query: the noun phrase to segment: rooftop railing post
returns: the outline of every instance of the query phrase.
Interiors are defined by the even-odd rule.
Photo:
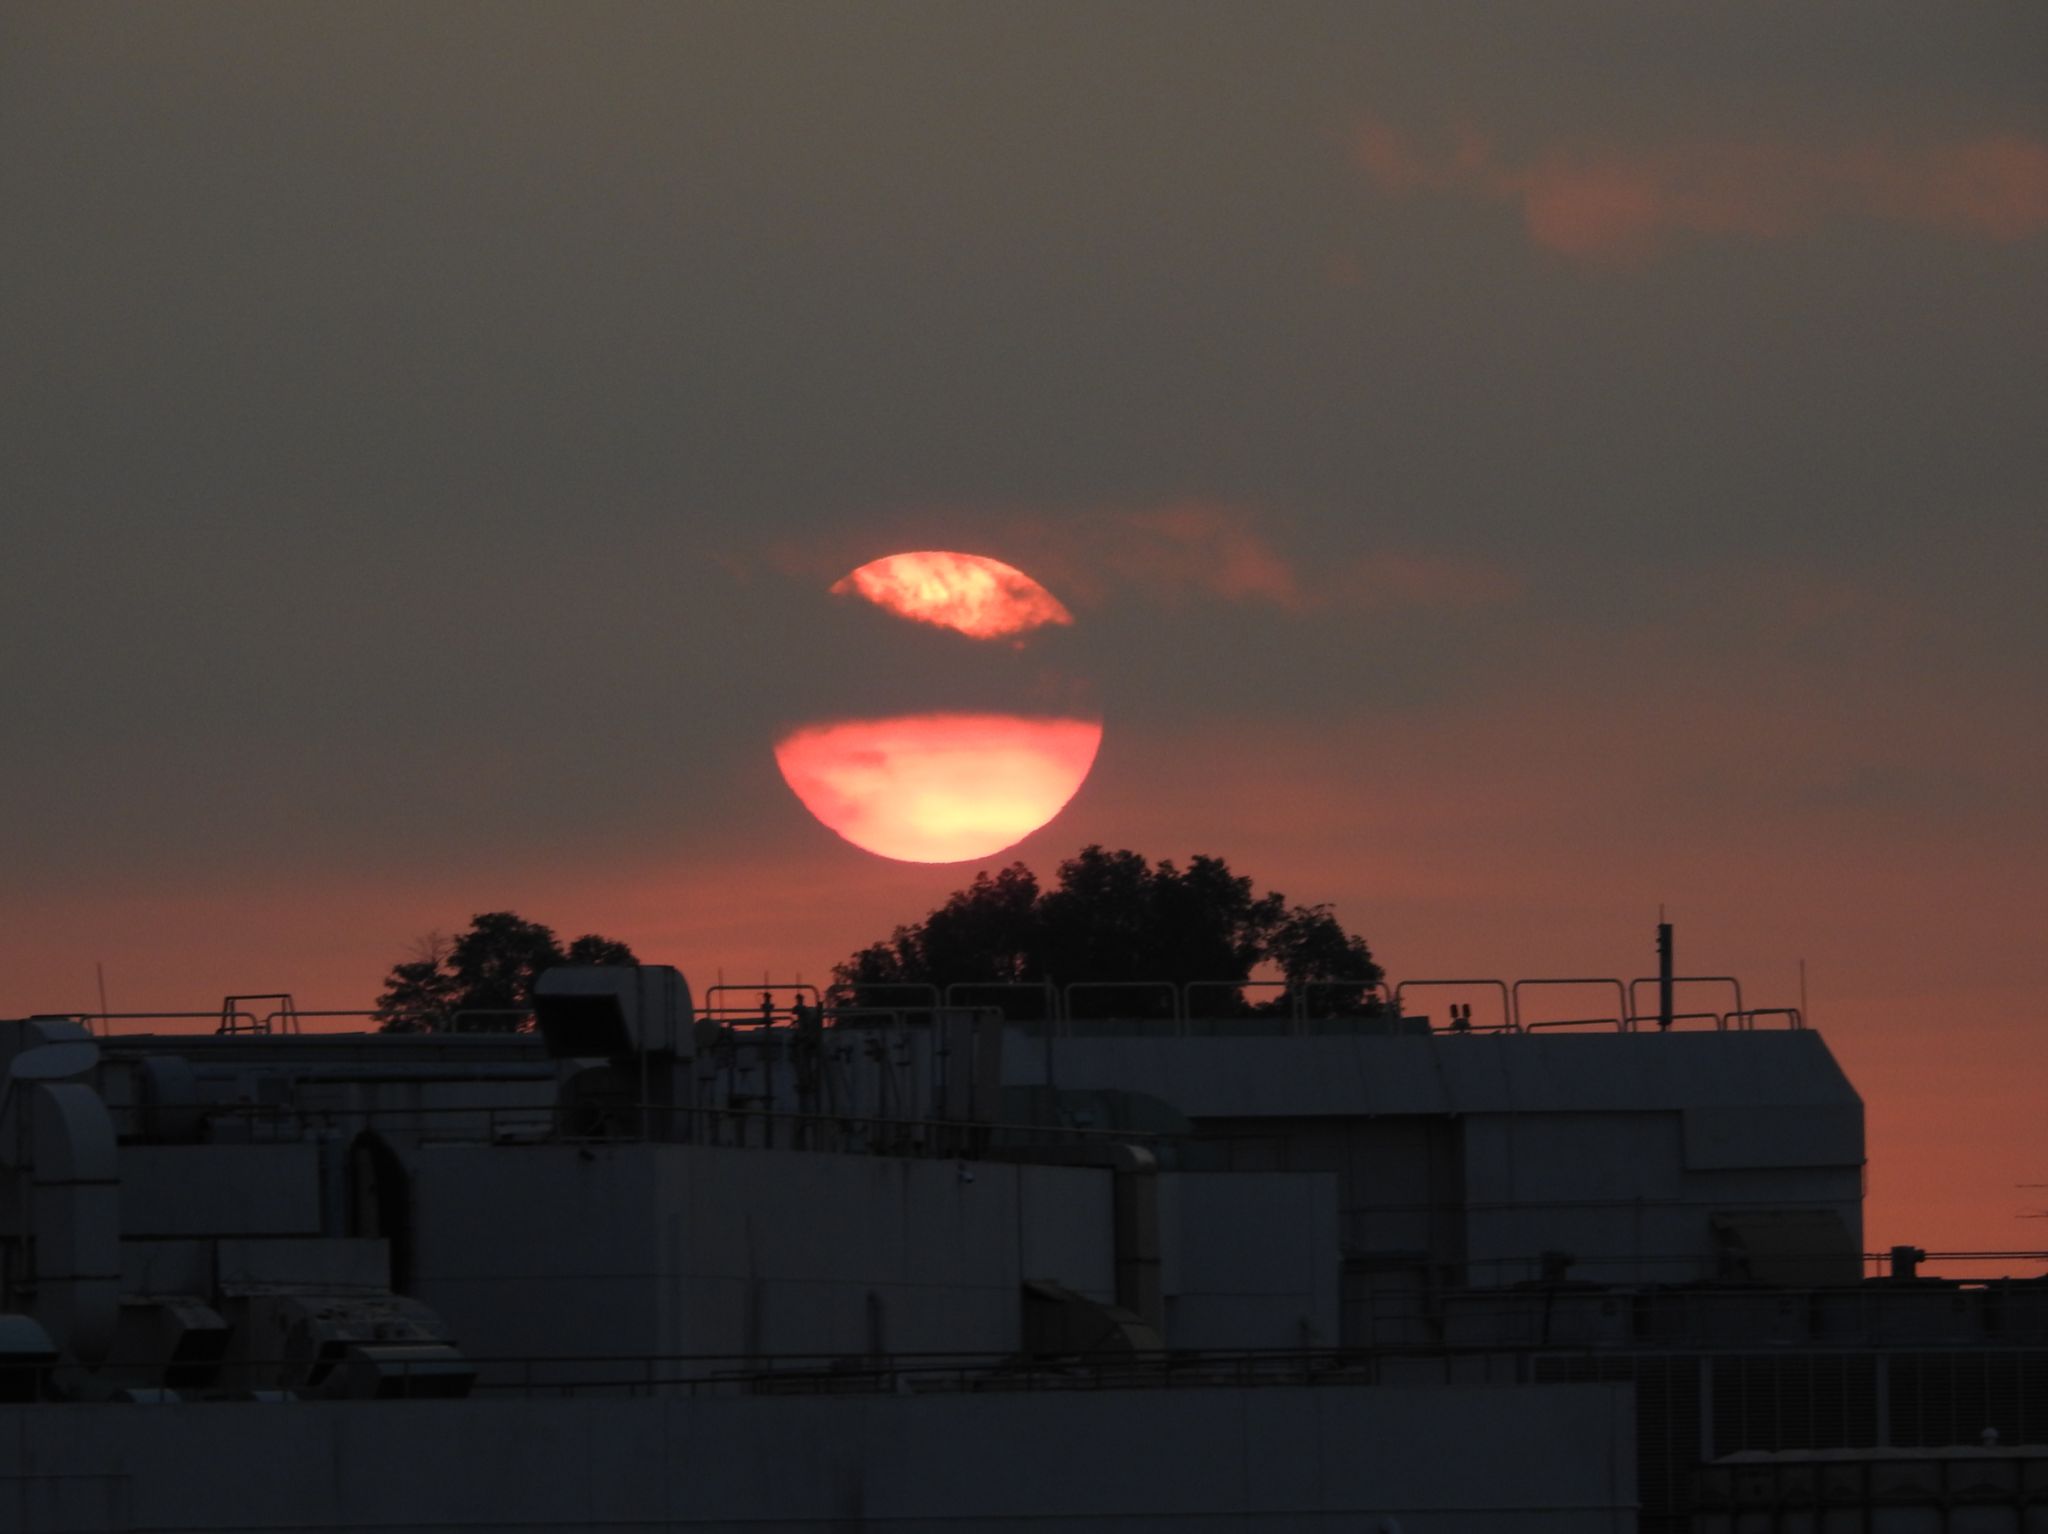
[[[1659,998],[1658,1019],[1660,1031],[1669,1031],[1673,1021],[1674,959],[1673,928],[1671,923],[1659,920],[1657,931],[1657,942]]]
[[[1127,981],[1088,981],[1070,982],[1062,988],[1065,1010],[1068,1018],[1070,1031],[1074,1013],[1074,997],[1077,992],[1117,991],[1135,991],[1165,996],[1167,1001],[1167,1024],[1169,1033],[1175,1031],[1178,1020],[1178,988],[1172,981],[1131,980]]]
[[[1439,988],[1468,989],[1491,989],[1499,994],[1502,1022],[1493,1029],[1474,1028],[1467,1031],[1519,1032],[1515,1018],[1511,991],[1507,982],[1494,978],[1469,979],[1422,979],[1401,981],[1393,989],[1393,1009],[1396,1016],[1402,1015],[1404,994],[1408,989]]]
[[[1746,1015],[1740,983],[1736,977],[1721,975],[1672,975],[1668,977],[1661,975],[1638,977],[1629,981],[1627,987],[1627,1009],[1632,1016],[1641,1017],[1650,1015],[1640,1011],[1637,996],[1642,987],[1653,985],[1659,986],[1660,1008],[1664,1006],[1662,995],[1667,979],[1670,986],[1706,984],[1724,985],[1730,988],[1735,1002],[1734,1010],[1724,1015],[1730,1020]],[[1674,1020],[1704,1014],[1684,1013],[1673,1014]]]
[[[1521,1031],[1550,1026],[1575,1026],[1584,1023],[1612,1023],[1617,1032],[1628,1031],[1629,1006],[1626,989],[1620,980],[1612,977],[1533,977],[1515,980],[1511,991],[1516,1028]],[[1577,986],[1613,986],[1617,996],[1617,1013],[1613,1018],[1575,1019],[1556,1022],[1531,1024],[1523,1022],[1520,1012],[1520,997],[1524,987],[1546,987]]]

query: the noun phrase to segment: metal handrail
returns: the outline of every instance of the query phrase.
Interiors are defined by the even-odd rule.
[[[1401,1009],[1402,999],[1407,990],[1430,988],[1494,989],[1500,992],[1502,1021],[1499,1025],[1478,1027],[1470,1030],[1476,1032],[1512,1032],[1519,1031],[1515,1018],[1511,992],[1507,982],[1496,978],[1432,979],[1405,979],[1393,988],[1393,1004],[1398,1015]]]
[[[1199,993],[1210,991],[1240,994],[1249,989],[1286,991],[1288,982],[1280,979],[1248,979],[1244,980],[1200,980],[1185,982],[1181,988],[1184,994],[1184,1014],[1191,1019],[1195,1016],[1192,998]]]
[[[1290,1005],[1283,1011],[1201,1014],[1204,1021],[1233,1016],[1285,1018],[1290,1033],[1300,1033],[1311,1012],[1310,997],[1319,990],[1358,991],[1400,1017],[1408,993],[1425,989],[1490,989],[1500,996],[1500,1022],[1458,1030],[1433,1026],[1432,1031],[1518,1032],[1609,1024],[1630,1033],[1658,1013],[1637,1010],[1640,991],[1658,977],[1639,977],[1625,983],[1612,977],[1527,977],[1510,982],[1494,977],[1404,979],[1396,984],[1331,978],[1291,983],[1283,979],[1076,981],[1060,987],[1049,981],[963,981],[940,987],[927,982],[860,982],[851,992],[912,990],[930,998],[924,1007],[880,1009],[896,1015],[909,1011],[965,1010],[1008,1018],[1007,1008],[985,1001],[963,1003],[963,996],[1036,995],[1044,1002],[1038,1016],[1013,1019],[1021,1023],[1045,1023],[1054,1035],[1072,1032],[1075,998],[1091,992],[1130,990],[1166,996],[1171,1012],[1157,1021],[1178,1035],[1186,1032],[1204,994],[1276,991],[1289,997]],[[300,1034],[302,1020],[350,1018],[381,1021],[386,1015],[378,1008],[301,1010],[289,1004],[260,1015],[247,1010],[209,1011],[64,1012],[39,1014],[76,1021],[99,1036],[113,1037],[115,1021],[210,1021],[227,1034]],[[716,999],[729,993],[807,998],[825,1016],[871,1015],[876,1009],[826,1006],[820,987],[803,982],[721,983],[706,990],[696,1016],[733,1025],[764,1019],[774,1026],[796,1017],[795,1007],[724,1006]],[[1523,1020],[1522,991],[1534,986],[1614,986],[1622,1004],[1618,1017]],[[1679,976],[1673,983],[1727,985],[1738,1005],[1726,1013],[1702,1010],[1673,1013],[1674,1021],[1713,1021],[1717,1030],[1753,1030],[1759,1019],[1783,1018],[1792,1030],[1806,1027],[1802,1011],[1795,1007],[1745,1008],[1740,982],[1735,976]],[[532,1008],[464,1008],[439,1019],[432,1032],[463,1032],[465,1023],[486,1018],[529,1018]]]
[[[452,1032],[463,1032],[462,1021],[467,1018],[504,1017],[531,1018],[534,1014],[532,1007],[513,1007],[509,1008],[462,1008],[450,1013],[446,1021],[446,1030]],[[520,1029],[490,1030],[492,1031],[516,1032]]]
[[[1690,1020],[1712,1020],[1717,1031],[1727,1031],[1728,1018],[1726,1014],[1710,1011],[1674,1012],[1672,1016],[1673,1023]],[[1659,1020],[1660,1013],[1635,1013],[1631,1012],[1629,1019],[1630,1031],[1641,1031],[1635,1026],[1645,1021],[1654,1022]]]
[[[294,1009],[290,1016],[294,1021],[312,1018],[349,1018],[382,1019],[385,1014],[374,1008],[364,1009]],[[265,1031],[275,1031],[272,1026],[285,1014],[274,1012],[264,1017]],[[300,1028],[294,1027],[289,1030],[295,1033],[303,1032]]]
[[[1739,980],[1735,977],[1722,975],[1673,975],[1672,985],[1703,984],[1727,985],[1732,989],[1735,1003],[1732,1015],[1742,1014],[1744,1010],[1742,992]],[[1631,1014],[1641,1017],[1655,1017],[1659,1013],[1638,1013],[1636,996],[1639,987],[1662,984],[1662,976],[1650,976],[1633,979],[1628,983],[1627,1006]]]
[[[459,1370],[470,1395],[680,1392],[690,1395],[742,1392],[843,1391],[864,1383],[877,1390],[1002,1388],[1020,1391],[1098,1389],[1113,1385],[1169,1388],[1178,1384],[1293,1385],[1321,1380],[1362,1385],[1375,1383],[1371,1370],[1378,1357],[1414,1350],[1313,1348],[1213,1351],[1159,1349],[1125,1354],[1078,1350],[1058,1354],[980,1353],[648,1354],[466,1355],[445,1342],[420,1340],[451,1350],[444,1357],[392,1359],[380,1368],[381,1377],[399,1379],[407,1395],[413,1379],[438,1383]],[[323,1397],[338,1404],[352,1398],[325,1393],[324,1382],[349,1366],[347,1350],[339,1356],[241,1357],[205,1366],[214,1378],[205,1386],[181,1388],[180,1397],[198,1404],[210,1396],[232,1402],[249,1390],[276,1390],[287,1400]],[[100,1366],[102,1372],[160,1379],[193,1365],[118,1356]],[[13,1371],[32,1376],[53,1373],[53,1364],[31,1364]]]
[[[1772,1007],[1742,1010],[1728,1015],[1730,1022],[1741,1019],[1739,1026],[1744,1032],[1753,1029],[1755,1018],[1771,1016],[1783,1016],[1789,1019],[1789,1027],[1793,1030],[1802,1030],[1806,1027],[1801,1010],[1796,1007]]]
[[[1370,996],[1381,1007],[1390,1006],[1391,998],[1384,980],[1370,981],[1336,978],[1307,979],[1298,983],[1282,981],[1281,984],[1293,986],[1300,998],[1303,1011],[1306,1016],[1308,995],[1318,990],[1356,990]]]
[[[411,1126],[414,1133],[427,1135],[444,1126],[471,1126],[479,1144],[698,1144],[746,1150],[865,1137],[841,1153],[919,1155],[932,1159],[978,1158],[1000,1140],[1013,1143],[1148,1144],[1167,1137],[1157,1131],[966,1119],[904,1118],[877,1114],[788,1111],[780,1109],[652,1102],[571,1105],[552,1101],[527,1104],[501,1103],[337,1109],[249,1103],[193,1103],[213,1117],[280,1126],[279,1133],[346,1122],[365,1126]],[[632,1132],[577,1132],[577,1124],[596,1114],[613,1124],[631,1123]],[[826,1133],[774,1135],[780,1125]],[[756,1124],[764,1131],[758,1142],[747,1130]],[[737,1127],[736,1142],[719,1132]]]
[[[462,1025],[464,1019],[510,1017],[524,1020],[534,1017],[533,1007],[527,1006],[500,1008],[462,1008],[439,1014],[437,1020],[425,1029],[390,1029],[388,1025],[386,1012],[381,1008],[361,1009],[333,1009],[297,1012],[296,1017],[356,1017],[376,1019],[387,1024],[376,1032],[443,1034],[461,1032],[489,1032],[516,1033],[525,1031],[523,1026],[507,1029],[465,1029]]]
[[[813,1007],[822,1005],[819,988],[809,983],[800,982],[774,983],[764,981],[759,985],[723,982],[710,986],[704,993],[704,1005],[698,1010],[705,1014],[716,1014],[728,1010],[743,1010],[759,1013],[762,1009],[758,1006],[742,1009],[725,1009],[713,1005],[711,999],[722,992],[747,992],[765,999],[781,993],[807,994]]]
[[[40,1013],[35,1016],[77,1022],[98,1036],[113,1037],[114,1031],[106,1025],[113,1021],[157,1021],[205,1019],[219,1024],[222,1012],[216,1008],[203,1011],[161,1011]],[[249,1013],[237,1013],[237,1017],[247,1021],[251,1028],[242,1031],[256,1032],[257,1017]]]
[[[862,993],[885,992],[914,992],[929,998],[926,1005],[930,1010],[939,1010],[943,1000],[940,988],[934,983],[910,981],[867,981],[842,983],[833,987],[834,995],[845,995],[851,998],[856,1008],[860,1007]],[[898,1007],[893,1010],[917,1010],[916,1002]],[[833,1011],[846,1010],[835,1005]]]
[[[1574,1025],[1583,1025],[1587,1022],[1612,1023],[1617,1031],[1628,1031],[1626,1021],[1629,1010],[1622,982],[1614,977],[1540,977],[1519,979],[1514,982],[1511,991],[1512,1009],[1517,1030],[1524,1030],[1538,1025],[1523,1024],[1519,1002],[1524,987],[1614,986],[1620,1005],[1614,1017],[1586,1020]]]
[[[280,992],[232,994],[224,997],[218,1014],[220,1021],[217,1032],[224,1034],[251,1032],[271,1033],[273,1021],[282,1020],[285,1033],[299,1033],[296,1005],[292,992]],[[259,1001],[273,1001],[281,1004],[259,1021],[252,1020],[248,1030],[239,1026],[239,1020],[250,1015],[238,1004]]]
[[[1124,980],[1120,981],[1091,981],[1071,982],[1064,986],[1060,994],[1066,1022],[1070,1031],[1075,1018],[1073,999],[1076,994],[1103,991],[1141,991],[1166,995],[1169,1005],[1167,1021],[1177,1026],[1185,1020],[1183,987],[1170,981]]]
[[[1040,1019],[1052,1027],[1060,1021],[1060,994],[1058,988],[1049,981],[967,981],[950,983],[944,987],[943,1002],[949,1008],[955,1006],[957,993],[987,993],[996,992],[1022,994],[1034,993],[1044,997],[1045,1009]]]
[[[1038,1355],[983,1351],[690,1353],[448,1354],[429,1359],[395,1358],[381,1372],[405,1381],[445,1379],[452,1368],[468,1374],[472,1395],[674,1392],[686,1394],[844,1391],[866,1385],[878,1391],[992,1388],[1019,1391],[1225,1385],[1372,1385],[1381,1382],[1381,1364],[1404,1359],[1449,1359],[1498,1355],[1498,1341],[1391,1341],[1359,1345],[1205,1350],[1169,1347],[1127,1354],[1076,1352]],[[347,1358],[265,1355],[206,1364],[212,1380],[185,1395],[194,1404],[253,1388],[274,1388],[293,1394],[321,1389],[314,1376],[347,1367]],[[1547,1338],[1514,1346],[1518,1355],[1555,1359],[1597,1359],[1637,1366],[1672,1350],[1648,1345],[1621,1352]],[[102,1375],[160,1378],[194,1364],[118,1353],[100,1366]],[[1875,1299],[1872,1288],[1860,1283],[1800,1287],[1782,1293]],[[1965,1260],[2041,1260],[2048,1252],[1928,1254]],[[1838,1351],[1816,1340],[1786,1351],[1787,1358],[1830,1360]],[[1969,1353],[2035,1352],[2037,1347],[1988,1341],[1965,1346]],[[1542,1303],[1525,1291],[1478,1290],[1507,1304]],[[47,1376],[59,1365],[40,1362],[10,1367],[15,1376]],[[1731,1349],[1703,1340],[1679,1351],[1718,1355]],[[1963,1281],[1974,1292],[1993,1291],[2002,1279]],[[1955,1351],[1944,1347],[1896,1349],[1896,1356]],[[265,1377],[298,1383],[260,1385]],[[1536,1375],[1519,1376],[1526,1383],[1542,1383]],[[1394,1313],[1422,1317],[1424,1310]]]

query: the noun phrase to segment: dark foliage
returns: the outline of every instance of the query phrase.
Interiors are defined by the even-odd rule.
[[[1070,996],[1074,1015],[1165,1016],[1172,1000],[1160,983],[1211,982],[1188,993],[1194,1015],[1224,1015],[1248,1008],[1242,984],[1263,967],[1287,985],[1258,1010],[1291,1010],[1298,1004],[1315,1017],[1372,1011],[1370,989],[1382,976],[1364,940],[1342,928],[1327,906],[1291,906],[1276,891],[1260,894],[1221,859],[1196,855],[1183,870],[1170,861],[1151,864],[1135,852],[1090,846],[1060,866],[1057,886],[1045,891],[1022,863],[976,877],[918,924],[903,926],[834,967],[839,999],[872,1006],[914,1005],[925,986],[988,985],[991,990],[961,998],[1002,1007],[1013,1016],[1037,1015],[1044,1002],[1003,986],[1086,983]]]
[[[534,979],[543,969],[566,964],[632,964],[638,962],[627,944],[593,934],[578,937],[564,949],[551,929],[506,911],[478,914],[468,929],[451,941],[435,935],[423,940],[416,958],[393,965],[375,1009],[386,1031],[433,1031],[456,1027],[486,1031],[516,1031],[524,1025]]]

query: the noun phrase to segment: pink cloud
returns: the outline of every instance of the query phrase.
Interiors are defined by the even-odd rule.
[[[1187,504],[1126,513],[1111,556],[1132,579],[1148,584],[1198,590],[1233,601],[1262,601],[1285,607],[1302,606],[1306,598],[1292,566],[1251,525],[1246,512],[1216,504]]]
[[[1470,610],[1499,605],[1519,597],[1526,585],[1521,575],[1498,564],[1473,559],[1455,558],[1414,551],[1380,550],[1359,561],[1354,580],[1366,590],[1372,606],[1383,608],[1414,608]]]
[[[1260,508],[1222,501],[1186,501],[1149,505],[1109,505],[1053,516],[1023,512],[1010,519],[1008,534],[1028,548],[1023,563],[1089,608],[1136,599],[1171,605],[1195,599],[1301,610],[1316,606],[1316,593],[1262,525],[1271,519]]]
[[[1967,230],[2003,242],[2025,238],[2048,228],[2048,145],[2017,135],[2000,135],[1927,150],[1899,161],[1866,155],[1851,162],[1851,170],[1877,209],[1904,220]]]
[[[1520,596],[1525,584],[1519,572],[1489,561],[1408,547],[1377,547],[1367,554],[1309,568],[1284,553],[1260,525],[1265,518],[1257,508],[1225,502],[1188,502],[1149,508],[1104,510],[1081,523],[1033,525],[1033,540],[1040,545],[1035,561],[1059,572],[1060,584],[1091,606],[1135,593],[1168,603],[1191,598],[1270,606],[1304,614],[1338,604],[1380,610],[1428,608],[1469,610],[1501,604]]]
[[[1565,257],[1594,264],[1629,265],[1648,259],[1673,237],[1777,239],[1844,218],[1876,219],[2009,243],[2048,231],[2048,144],[2013,133],[1914,147],[1891,145],[1817,146],[1774,140],[1694,140],[1640,148],[1558,146],[1511,164],[1477,130],[1461,128],[1446,149],[1431,150],[1383,121],[1368,119],[1352,138],[1353,159],[1378,191],[1391,196],[1431,193],[1461,195],[1518,207],[1532,242]]]

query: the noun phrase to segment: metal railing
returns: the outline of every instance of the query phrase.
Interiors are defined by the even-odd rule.
[[[1742,990],[1739,980],[1732,976],[1708,976],[1674,975],[1671,982],[1674,987],[1708,985],[1730,987],[1735,1006],[1731,1012],[1722,1016],[1741,1015],[1745,1013]],[[1662,978],[1658,976],[1637,977],[1628,982],[1627,1001],[1631,1028],[1639,1021],[1659,1022],[1661,1014],[1655,1011],[1646,1012],[1639,1009],[1637,998],[1641,987],[1662,985]],[[1674,1022],[1679,1015],[1690,1016],[1698,1014],[1674,1014]]]
[[[1573,977],[1569,978],[1525,978],[1514,981],[1510,989],[1511,1007],[1516,1029],[1522,1031],[1543,1028],[1594,1026],[1612,1027],[1615,1031],[1627,1031],[1628,1026],[1625,994],[1620,980],[1602,977]],[[1604,988],[1612,986],[1618,1003],[1615,1015],[1582,1019],[1564,1019],[1530,1022],[1523,1017],[1522,996],[1525,988]]]
[[[600,1100],[563,1104],[548,1102],[386,1107],[296,1107],[280,1104],[199,1102],[158,1104],[156,1110],[201,1112],[214,1126],[241,1126],[219,1140],[267,1142],[296,1141],[315,1131],[342,1128],[386,1132],[389,1137],[439,1144],[543,1145],[682,1144],[735,1149],[802,1149],[937,1159],[973,1158],[1022,1144],[1101,1145],[1157,1142],[1163,1137],[1152,1131],[966,1118],[908,1118],[879,1114]]]
[[[1907,1405],[1915,1416],[1956,1419],[1900,1436],[1905,1442],[1976,1442],[1986,1407],[1981,1372],[1987,1363],[2048,1378],[2048,1348],[2029,1344],[1914,1345],[1865,1340],[1836,1346],[1803,1343],[1766,1351],[1749,1342],[1701,1340],[1611,1346],[1542,1341],[1412,1342],[1231,1350],[933,1352],[773,1354],[457,1354],[379,1361],[384,1396],[442,1393],[452,1371],[465,1376],[469,1395],[511,1397],[888,1394],[1377,1385],[1392,1377],[1413,1386],[1417,1364],[1439,1363],[1451,1381],[1461,1361],[1487,1366],[1489,1383],[1561,1383],[1576,1379],[1625,1379],[1676,1363],[1721,1374],[1730,1394],[1709,1417],[1723,1453],[1745,1448],[1815,1447],[1795,1441],[1815,1426],[1796,1396],[1776,1404],[1774,1389],[1742,1388],[1757,1369],[1833,1375],[1847,1361],[1924,1376],[1932,1401]],[[199,1366],[211,1377],[205,1385],[187,1386],[189,1402],[247,1399],[251,1389],[323,1395],[322,1382],[342,1377],[350,1361],[345,1350],[339,1357],[239,1357]],[[2048,1416],[2038,1389],[2005,1391],[2008,1444],[2048,1442]],[[102,1379],[160,1382],[194,1371],[195,1364],[116,1356],[96,1369]],[[51,1365],[21,1363],[9,1372],[48,1377]],[[1865,1390],[1856,1395],[1864,1413],[1884,1393]],[[126,1383],[127,1389],[164,1389],[163,1383]],[[1795,1380],[1768,1378],[1761,1383],[1783,1389]]]
[[[1518,1032],[1510,988],[1507,982],[1499,979],[1448,978],[1444,979],[1407,979],[1394,988],[1395,1011],[1402,1011],[1401,1004],[1406,992],[1412,989],[1456,989],[1498,991],[1500,999],[1499,1023],[1487,1025],[1471,1025],[1466,1028],[1447,1028],[1441,1031],[1502,1032]]]
[[[758,985],[720,982],[706,989],[697,1012],[700,1018],[722,1021],[747,1017],[770,1018],[779,1015],[794,1016],[795,1006],[780,1004],[775,998],[787,995],[806,998],[811,1009],[821,1009],[822,1003],[818,986],[802,982],[775,983],[765,981]],[[715,999],[728,993],[756,996],[758,1001],[749,1005],[725,1005]],[[933,999],[937,998],[936,988],[920,987],[931,992]]]
[[[377,1008],[335,1009],[308,1009],[281,1007],[265,1012],[233,1006],[213,1010],[87,1011],[35,1014],[42,1017],[60,1018],[78,1023],[97,1036],[111,1038],[150,1030],[119,1030],[114,1023],[189,1022],[207,1021],[216,1025],[209,1030],[179,1029],[177,1034],[266,1037],[381,1032],[388,1014]],[[519,1032],[533,1015],[531,1007],[513,1008],[461,1008],[442,1016],[434,1029],[398,1029],[394,1032]],[[306,1020],[348,1019],[377,1025],[368,1029],[305,1029]],[[483,1026],[482,1019],[514,1019],[519,1026],[505,1027]]]
[[[920,982],[864,983],[828,992],[808,983],[718,984],[706,990],[696,1016],[732,1029],[778,1027],[814,1019],[827,1024],[885,1016],[920,1023],[940,1013],[976,1013],[1063,1037],[1117,1023],[1175,1035],[1248,1032],[1288,1035],[1387,1026],[1443,1033],[1518,1033],[1589,1027],[1634,1033],[1662,1020],[1657,1012],[1640,1010],[1639,995],[1657,977],[1428,978],[1387,983],[1338,979],[1292,983],[1276,979],[1170,981],[958,982],[941,987]],[[301,1035],[306,1021],[356,1020],[381,1026],[387,1015],[377,1009],[299,1009],[287,997],[230,997],[220,1010],[49,1014],[77,1021],[101,1036],[113,1036],[115,1022],[212,1022],[220,1035]],[[1709,1024],[1717,1031],[1748,1031],[1775,1023],[1795,1031],[1807,1026],[1798,1007],[1747,1007],[1739,981],[1733,976],[1680,976],[1675,984],[1727,986],[1735,1005],[1731,1010],[1691,1009],[1674,1013],[1671,1022]],[[1591,1016],[1533,1016],[1530,991],[1590,986],[1614,993],[1614,1007]],[[463,1009],[450,1013],[425,1033],[522,1032],[532,1016],[531,1008]],[[1475,1023],[1469,1003],[1454,1003],[1451,1022],[1406,1016],[1407,999],[1425,990],[1486,994],[1498,1001]],[[284,1002],[264,1013],[237,1003],[260,999]],[[1141,1004],[1125,1009],[1105,1002],[1120,996],[1136,997]],[[858,1005],[867,996],[889,999],[887,1007]]]
[[[1802,1030],[1806,1027],[1801,1010],[1795,1007],[1775,1007],[1744,1010],[1728,1014],[1727,1025],[1745,1031],[1753,1029],[1756,1019],[1767,1017],[1785,1017],[1787,1029]]]
[[[987,1000],[1010,1022],[1063,1035],[1091,1031],[1090,1025],[1140,1023],[1174,1035],[1219,1031],[1218,1024],[1246,1024],[1249,1031],[1294,1034],[1313,1031],[1315,1025],[1392,1017],[1394,1000],[1383,983],[1354,980],[1319,980],[1296,983],[1273,979],[1172,981],[1137,979],[1109,981],[1041,982],[959,982],[944,987],[944,1004],[951,1009],[967,998]],[[1125,1010],[1103,1005],[1099,999],[1120,995],[1141,997],[1144,1007]],[[1253,1002],[1248,993],[1270,992],[1269,1001]],[[1318,1004],[1318,996],[1334,996],[1334,1004]]]
[[[299,1032],[299,1020],[294,998],[290,992],[230,994],[223,998],[217,1032],[224,1035],[245,1032],[265,1033],[280,1032],[295,1034]],[[258,1022],[245,1028],[241,1021],[252,1009],[244,1004],[270,1002],[278,1004]]]
[[[1431,1024],[1431,1032],[1530,1032],[1551,1029],[1594,1027],[1626,1032],[1644,1031],[1641,1025],[1661,1022],[1659,1013],[1638,1010],[1637,996],[1641,986],[1658,984],[1656,976],[1626,982],[1616,977],[1529,977],[1512,981],[1490,978],[1405,979],[1392,988],[1395,1009],[1400,1010],[1408,992],[1429,989],[1490,993],[1499,997],[1497,1021],[1482,1023]],[[1739,981],[1733,976],[1674,976],[1674,984],[1712,984],[1729,986],[1736,1005],[1731,1011],[1691,1010],[1673,1013],[1672,1024],[1689,1021],[1711,1024],[1716,1031],[1750,1031],[1763,1019],[1779,1019],[1789,1031],[1806,1027],[1802,1012],[1796,1007],[1745,1007]],[[1547,987],[1594,987],[1613,992],[1616,1002],[1613,1011],[1589,1017],[1542,1018],[1530,1016],[1524,1006],[1524,991]]]
[[[1319,1348],[1253,1350],[1031,1353],[1025,1351],[778,1354],[562,1354],[477,1356],[458,1354],[379,1361],[379,1397],[442,1394],[452,1370],[467,1376],[468,1395],[530,1398],[589,1396],[897,1394],[1249,1387],[1377,1383],[1380,1364],[1391,1350]],[[281,1405],[297,1399],[370,1400],[323,1387],[344,1377],[350,1361],[345,1345],[338,1357],[236,1357],[201,1366],[211,1378],[181,1397],[192,1404],[248,1400],[253,1392]],[[164,1381],[194,1371],[194,1364],[115,1357],[97,1366],[96,1374],[132,1390],[164,1390]],[[51,1365],[23,1363],[11,1372],[49,1378]]]
[[[106,1037],[117,1036],[112,1023],[121,1022],[193,1021],[203,1020],[220,1025],[227,1015],[220,1008],[208,1011],[160,1011],[47,1013],[38,1015],[76,1022],[97,1036]],[[258,1033],[266,1031],[259,1026],[260,1019],[254,1013],[238,1012],[232,1015],[237,1025],[232,1031],[240,1033]],[[224,1031],[217,1025],[211,1032]]]

